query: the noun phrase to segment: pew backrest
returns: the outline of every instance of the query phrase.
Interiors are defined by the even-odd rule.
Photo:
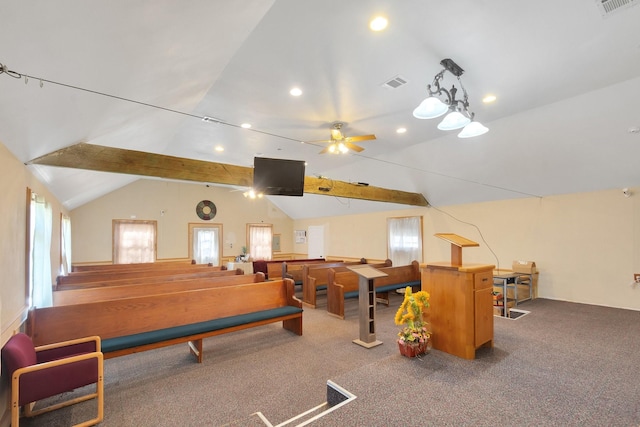
[[[275,279],[283,277],[282,273],[283,271],[282,264],[286,262],[292,263],[305,262],[309,263],[314,262],[323,262],[326,260],[323,258],[314,258],[310,259],[305,259],[297,260],[293,259],[289,260],[276,260],[266,261],[267,275],[267,279]]]
[[[172,276],[177,277],[180,275],[196,274],[201,273],[207,276],[224,276],[245,273],[241,270],[223,270],[217,267],[204,267],[190,267],[182,269],[163,269],[132,271],[117,272],[111,273],[103,273],[93,272],[72,274],[64,276],[58,276],[56,280],[56,289],[70,289],[77,285],[83,285],[79,287],[100,286],[110,286],[117,283],[126,284],[127,279],[130,283],[137,280],[147,278],[167,277]]]
[[[345,271],[337,271],[337,269],[330,269],[328,274],[327,297],[327,307],[328,313],[344,319],[344,299],[357,297],[359,293],[359,275],[345,267]],[[420,283],[421,278],[419,264],[416,260],[409,265],[377,268],[381,272],[388,276],[375,278],[373,283],[377,296],[380,293],[386,294],[386,298],[383,302],[389,303],[388,294],[391,289],[398,289],[407,283],[411,283],[415,286]]]
[[[107,271],[119,271],[140,269],[161,268],[172,268],[196,264],[194,260],[176,260],[172,261],[160,261],[148,263],[113,264],[88,264],[72,265],[72,272]]]
[[[291,305],[301,308],[301,301],[296,298],[292,280],[280,280],[167,293],[145,296],[69,305],[39,308],[32,308],[29,312],[27,323],[27,333],[33,340],[36,346],[87,336],[97,335],[104,339],[119,337],[191,324]]]
[[[168,281],[164,281],[161,279],[154,279],[155,281],[143,284],[133,284],[117,286],[109,286],[80,289],[62,290],[53,293],[53,305],[57,306],[126,298],[190,290],[225,286],[249,283],[265,282],[265,277],[264,273],[256,273],[251,275],[240,275],[224,276],[205,278],[196,278]]]
[[[328,277],[330,268],[335,272],[340,271],[348,271],[347,267],[351,265],[356,265],[367,264],[367,260],[363,258],[359,261],[355,262],[333,262],[322,264],[307,264],[303,266],[302,274],[303,302],[313,307],[316,307],[317,295],[318,290],[326,289],[329,280]],[[368,264],[375,268],[391,266],[391,260],[387,260],[381,263]]]

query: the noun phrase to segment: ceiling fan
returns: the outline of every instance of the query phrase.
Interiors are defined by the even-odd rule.
[[[376,139],[376,136],[372,134],[348,137],[343,134],[341,130],[343,123],[337,123],[334,124],[331,130],[331,140],[312,141],[314,142],[325,143],[331,143],[321,151],[320,154],[328,153],[341,154],[347,153],[350,150],[357,152],[361,152],[365,149],[353,143],[356,142]]]

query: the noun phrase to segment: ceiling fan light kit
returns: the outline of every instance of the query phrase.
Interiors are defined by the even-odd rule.
[[[311,141],[309,142],[327,143],[331,143],[321,151],[320,154],[328,153],[333,154],[347,154],[349,151],[360,152],[365,149],[353,143],[356,142],[376,139],[376,136],[372,134],[368,135],[363,135],[348,137],[344,136],[341,130],[343,123],[338,122],[334,124],[330,132],[332,139],[319,141]]]
[[[439,63],[445,68],[435,75],[432,85],[427,85],[428,97],[421,102],[413,111],[413,116],[419,119],[430,119],[439,117],[447,113],[438,126],[439,130],[453,130],[463,128],[457,137],[466,138],[482,135],[490,130],[480,123],[474,120],[474,113],[469,111],[468,95],[462,84],[460,77],[465,71],[460,67],[451,59],[444,59]],[[446,71],[452,73],[458,80],[463,93],[463,99],[457,99],[456,94],[458,90],[454,85],[448,90],[440,86],[440,83],[443,78]]]

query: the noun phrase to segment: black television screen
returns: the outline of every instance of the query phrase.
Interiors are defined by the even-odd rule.
[[[296,160],[279,159],[260,157],[254,157],[254,164],[253,189],[257,192],[261,192],[266,195],[303,196],[304,186],[305,162]]]

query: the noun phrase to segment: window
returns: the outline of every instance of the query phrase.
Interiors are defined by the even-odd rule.
[[[216,266],[220,265],[221,260],[222,224],[211,224],[189,223],[189,258],[193,260],[198,264],[212,264]]]
[[[50,205],[46,202],[44,198],[28,190],[30,202],[29,207],[29,237],[28,250],[29,254],[28,261],[28,297],[30,306],[40,307],[48,307],[52,305],[52,295],[53,288],[52,281],[51,258],[52,216],[52,210]]]
[[[155,262],[156,258],[156,237],[157,221],[133,220],[113,220],[113,263],[117,264],[140,263]]]
[[[403,217],[399,218],[388,218],[387,222],[388,226],[388,256],[394,266],[406,265],[415,260],[422,263],[422,217]]]
[[[61,213],[61,225],[60,254],[60,274],[67,275],[71,270],[72,257],[71,256],[71,222],[69,217]]]
[[[268,224],[247,224],[248,230],[247,234],[248,238],[248,253],[253,260],[271,260],[272,256],[272,225]]]

